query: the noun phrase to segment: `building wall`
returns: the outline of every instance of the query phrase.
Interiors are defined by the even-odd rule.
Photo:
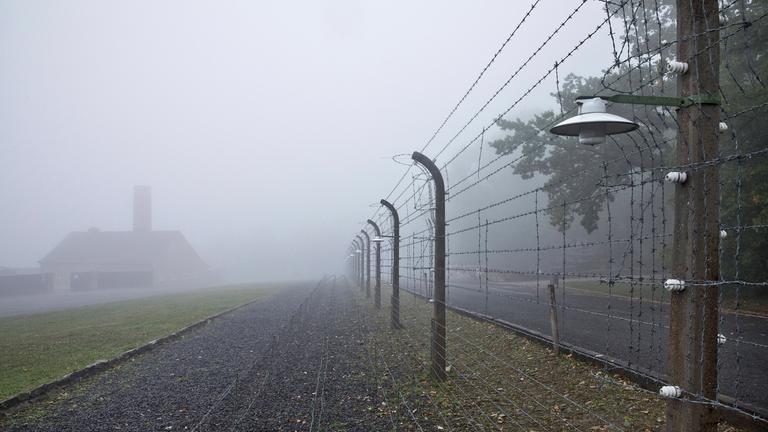
[[[50,290],[50,275],[41,273],[34,274],[24,274],[0,275],[0,296],[5,295],[18,295],[40,293]]]
[[[55,291],[87,290],[94,289],[136,287],[149,287],[154,286],[154,269],[147,265],[115,264],[48,264],[40,266],[42,273],[49,273],[49,287]]]
[[[143,288],[150,287],[154,284],[152,271],[112,271],[102,272],[96,271],[94,272],[77,272],[71,273],[70,288],[73,291],[110,289],[136,288]]]

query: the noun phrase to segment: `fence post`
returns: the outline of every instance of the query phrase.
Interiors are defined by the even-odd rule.
[[[350,254],[348,257],[350,262],[349,263],[349,273],[352,277],[352,278],[356,279],[357,275],[356,274],[356,269],[357,263],[355,251],[357,250],[356,243],[357,242],[353,241],[350,247]]]
[[[672,276],[686,282],[682,291],[673,291],[671,298],[668,361],[668,374],[672,384],[681,387],[684,392],[716,401],[717,366],[718,285],[706,285],[695,281],[715,281],[719,279],[719,207],[718,167],[714,164],[698,165],[716,160],[718,153],[719,105],[697,105],[679,109],[677,119],[679,126],[676,150],[677,166],[699,165],[699,169],[689,171],[687,181],[676,185],[675,198]],[[677,0],[677,58],[690,62],[688,71],[678,77],[678,96],[718,95],[719,69],[719,31],[708,31],[719,27],[719,12],[717,0],[703,0],[695,2]],[[683,398],[670,398],[667,403],[666,424],[667,431],[685,432],[717,430],[718,417],[713,405],[692,403]]]
[[[557,285],[557,277],[553,277],[548,285],[549,297],[549,302],[550,306],[549,310],[551,330],[553,345],[554,354],[559,355],[559,341],[560,343],[559,334],[555,289]]]
[[[359,271],[358,275],[361,292],[364,288],[364,280],[365,276],[364,273],[365,261],[365,257],[363,252],[365,243],[362,237],[359,234],[355,236],[360,242],[360,250]]]
[[[432,160],[417,151],[412,154],[412,159],[425,167],[430,173],[435,184],[435,224],[434,228],[435,236],[434,268],[435,272],[434,279],[434,294],[431,347],[432,375],[437,381],[444,381],[446,377],[446,329],[445,296],[445,260],[446,256],[445,243],[445,188],[442,175]]]
[[[376,238],[373,240],[375,244],[375,277],[374,302],[376,308],[381,308],[381,279],[380,256],[380,249],[382,240],[381,236],[381,232],[377,224],[373,220],[369,219],[366,221],[373,227]]]
[[[361,232],[365,238],[365,248],[364,252],[365,268],[365,275],[364,279],[366,292],[366,297],[370,298],[371,293],[370,292],[370,246],[371,241],[370,237],[367,232],[363,229]]]
[[[391,276],[392,280],[391,313],[391,319],[392,327],[396,329],[400,328],[399,309],[400,305],[399,294],[399,239],[400,235],[399,231],[400,227],[399,217],[396,207],[383,199],[379,202],[390,211],[393,221],[393,234],[392,257],[392,267]]]

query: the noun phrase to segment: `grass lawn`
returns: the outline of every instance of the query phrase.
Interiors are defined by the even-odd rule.
[[[642,297],[644,301],[652,300],[670,303],[670,294],[663,287],[660,281],[657,287],[646,284],[636,284],[633,288],[628,282],[617,282],[609,289],[608,284],[593,280],[567,281],[567,287],[609,295],[638,299]],[[763,316],[768,316],[768,295],[758,293],[753,289],[747,289],[734,285],[725,284],[720,287],[721,293],[720,307],[729,311],[737,310],[736,291],[741,290],[738,309],[742,313],[753,314]]]
[[[0,400],[63,376],[101,359],[109,359],[125,351],[171,333],[204,318],[259,297],[265,297],[275,293],[276,285],[235,285],[152,297],[29,315],[0,318]]]

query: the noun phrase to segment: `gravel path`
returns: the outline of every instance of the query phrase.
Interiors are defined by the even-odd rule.
[[[72,386],[63,389],[8,416],[0,425],[0,429],[12,431],[152,431],[185,430],[189,431],[252,430],[383,430],[391,427],[389,418],[378,408],[383,402],[366,348],[366,329],[361,319],[360,308],[346,283],[331,277],[315,285],[300,285],[226,315],[184,337]]]

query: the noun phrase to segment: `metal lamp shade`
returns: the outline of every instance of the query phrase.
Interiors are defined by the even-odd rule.
[[[638,124],[619,116],[605,112],[605,101],[599,98],[594,98],[576,102],[580,105],[578,115],[565,120],[550,129],[550,132],[556,135],[571,136],[579,136],[579,143],[587,145],[596,145],[604,142],[607,135],[626,133],[638,128]]]

